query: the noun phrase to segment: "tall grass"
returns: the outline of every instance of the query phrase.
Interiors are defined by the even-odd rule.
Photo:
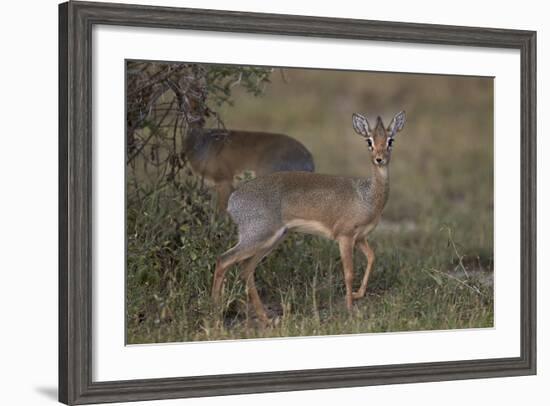
[[[236,241],[236,230],[230,220],[212,209],[207,190],[191,178],[178,189],[149,190],[140,207],[132,207],[128,214],[127,334],[129,343],[227,339],[440,329],[493,326],[492,260],[490,255],[469,256],[463,253],[463,244],[453,239],[452,229],[427,222],[422,228],[383,223],[372,240],[377,257],[366,298],[357,302],[356,310],[350,315],[345,308],[342,270],[336,243],[321,238],[296,234],[289,237],[276,251],[262,262],[256,272],[259,291],[270,314],[280,321],[275,327],[264,329],[256,322],[253,311],[249,309],[243,283],[238,277],[238,266],[228,273],[221,311],[216,313],[211,306],[210,291],[216,257]],[[357,286],[367,262],[358,251],[355,260]]]

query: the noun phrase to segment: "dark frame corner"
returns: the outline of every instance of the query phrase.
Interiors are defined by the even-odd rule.
[[[59,401],[68,404],[78,404],[299,390],[494,377],[527,375],[536,374],[536,55],[536,32],[526,31],[298,16],[142,6],[102,3],[71,2],[59,4]],[[431,363],[309,370],[129,381],[93,382],[91,372],[91,259],[91,61],[91,31],[94,24],[133,26],[319,37],[518,49],[521,56],[521,355],[516,358],[488,359]]]

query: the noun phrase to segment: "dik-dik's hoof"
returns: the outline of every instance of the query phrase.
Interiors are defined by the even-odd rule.
[[[281,322],[281,317],[277,315],[278,316],[271,317],[269,320],[269,327],[277,327]]]
[[[357,291],[359,292],[353,292],[352,294],[352,298],[355,300],[363,298],[365,296],[365,292]]]
[[[270,328],[277,327],[281,322],[281,316],[275,312],[271,309],[266,309],[266,311],[261,313],[256,313],[256,317],[254,317],[256,324],[264,328]]]
[[[256,319],[256,323],[258,327],[265,328],[273,328],[278,326],[281,322],[281,320],[280,316],[273,316],[275,317],[258,318]]]

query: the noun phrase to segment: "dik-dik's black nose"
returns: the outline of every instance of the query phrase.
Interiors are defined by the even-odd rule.
[[[381,158],[376,158],[376,162],[380,164],[381,162],[382,164],[383,159]]]

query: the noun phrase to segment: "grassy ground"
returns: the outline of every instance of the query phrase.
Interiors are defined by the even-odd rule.
[[[256,274],[259,292],[268,310],[280,320],[271,328],[261,328],[249,311],[243,284],[237,277],[238,266],[228,273],[222,312],[212,310],[209,295],[216,257],[237,242],[235,227],[228,218],[214,213],[208,190],[194,177],[185,178],[179,188],[168,186],[159,190],[144,182],[142,188],[143,200],[128,205],[127,343],[140,343],[397,331],[487,327],[493,325],[493,162],[492,83],[491,79],[434,76],[286,70],[284,77],[277,70],[272,77],[273,82],[261,99],[237,93],[234,106],[223,109],[222,115],[228,128],[284,132],[302,141],[313,152],[318,172],[369,176],[367,148],[351,127],[351,113],[358,110],[374,120],[379,113],[388,121],[395,112],[405,108],[409,116],[405,129],[397,138],[391,164],[391,193],[382,221],[369,240],[376,253],[376,261],[366,297],[356,302],[356,309],[351,315],[345,310],[343,277],[336,243],[318,237],[293,235],[259,265]],[[367,261],[356,249],[355,266],[357,288]]]

